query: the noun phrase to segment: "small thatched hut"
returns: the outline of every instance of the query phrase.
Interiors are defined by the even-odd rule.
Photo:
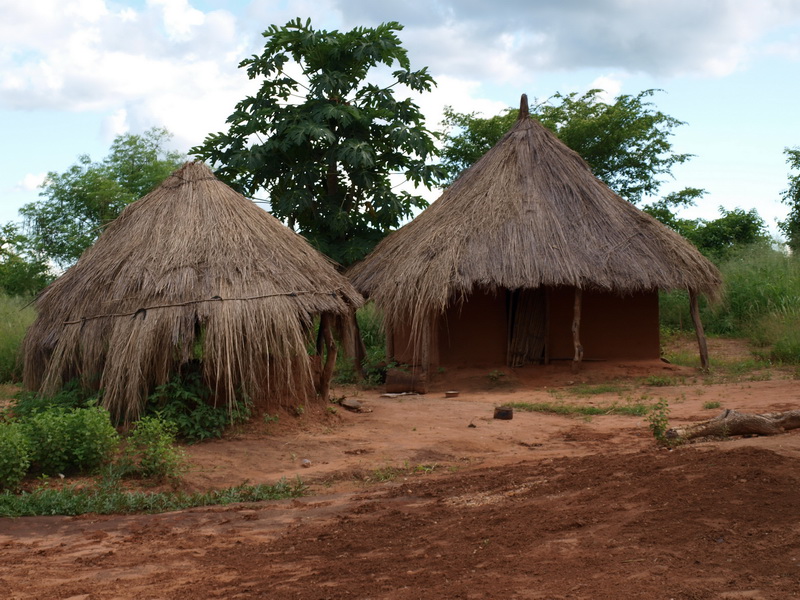
[[[50,394],[69,380],[79,376],[85,385],[103,390],[103,403],[122,420],[137,418],[149,393],[190,363],[201,363],[203,378],[220,402],[228,402],[242,392],[266,409],[308,399],[316,386],[325,395],[332,365],[322,370],[318,356],[315,370],[306,351],[316,317],[321,315],[330,357],[336,353],[327,326],[332,317],[347,315],[364,300],[324,256],[269,214],[214,177],[210,169],[202,163],[187,163],[149,194],[128,206],[71,268],[46,289],[36,301],[38,316],[24,340],[24,386]]]
[[[527,99],[523,96],[519,120],[491,150],[456,180],[440,198],[408,224],[384,239],[368,257],[353,267],[348,274],[355,287],[384,311],[389,358],[426,370],[433,366],[521,365],[557,359],[616,359],[659,358],[658,289],[688,289],[695,316],[697,294],[716,297],[722,284],[719,272],[688,241],[618,196],[594,176],[583,159],[528,114]]]

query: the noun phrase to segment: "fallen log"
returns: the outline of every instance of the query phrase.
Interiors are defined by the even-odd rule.
[[[726,437],[740,435],[776,435],[795,428],[800,428],[800,409],[781,412],[757,414],[742,413],[732,409],[727,409],[713,419],[701,423],[669,429],[665,435],[668,440],[680,442],[702,437]]]

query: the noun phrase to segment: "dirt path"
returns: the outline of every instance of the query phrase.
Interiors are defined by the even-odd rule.
[[[782,410],[798,407],[798,383],[793,378],[708,384],[694,383],[694,372],[669,365],[590,365],[578,378],[557,367],[533,382],[518,374],[494,383],[478,372],[451,373],[442,385],[459,388],[459,398],[447,399],[441,388],[425,396],[383,399],[378,392],[359,392],[366,412],[317,410],[296,418],[283,414],[277,423],[258,422],[233,438],[189,447],[193,468],[186,478],[186,488],[197,489],[299,476],[310,483],[312,495],[299,500],[184,511],[160,515],[27,518],[0,521],[0,587],[3,598],[95,600],[118,598],[422,599],[479,598],[663,599],[800,598],[800,434],[702,443],[671,450],[657,449],[643,417],[606,415],[585,418],[516,411],[512,421],[492,420],[493,407],[510,402],[559,402],[599,406],[668,400],[672,423],[706,420],[719,412],[707,403],[748,411]],[[606,382],[607,392],[588,386]]]

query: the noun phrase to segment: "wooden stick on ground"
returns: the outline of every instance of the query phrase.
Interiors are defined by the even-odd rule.
[[[800,409],[774,413],[754,414],[742,413],[731,409],[727,409],[713,419],[701,423],[669,429],[666,433],[666,437],[671,440],[678,441],[687,441],[691,439],[702,437],[725,437],[737,435],[772,435],[779,434],[791,429],[800,428]]]

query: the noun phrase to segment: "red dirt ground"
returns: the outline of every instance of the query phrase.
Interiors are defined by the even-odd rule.
[[[480,371],[448,373],[427,396],[383,398],[378,391],[357,393],[365,412],[310,410],[298,418],[282,414],[278,423],[257,423],[227,439],[188,447],[193,467],[184,480],[189,490],[299,476],[310,485],[310,495],[297,500],[197,509],[158,515],[19,518],[0,520],[0,596],[10,599],[342,599],[792,599],[800,596],[800,432],[770,437],[701,442],[669,450],[657,448],[643,417],[604,415],[585,418],[516,411],[511,421],[493,420],[493,407],[509,402],[566,402],[598,405],[668,399],[672,424],[706,420],[720,411],[702,406],[710,401],[751,413],[798,408],[798,382],[779,372],[702,380],[691,369],[658,363],[619,365],[592,363],[577,377],[564,365],[506,374],[496,382]],[[616,388],[604,394],[582,395],[578,384],[613,381]],[[459,389],[459,398],[445,399],[443,390]],[[677,384],[661,387],[643,385],[647,376],[653,382]]]

